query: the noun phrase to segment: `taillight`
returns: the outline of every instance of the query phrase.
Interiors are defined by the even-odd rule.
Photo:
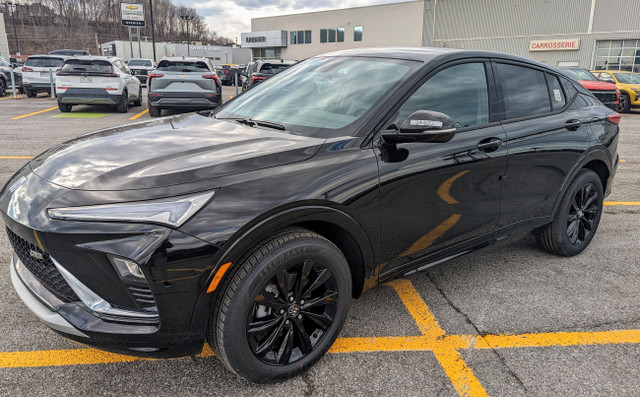
[[[22,67],[22,72],[32,72],[33,70],[34,69],[24,66],[26,67]]]
[[[256,76],[252,76],[252,84],[255,84],[256,80],[257,81],[265,80],[266,78],[267,77]]]
[[[607,120],[612,123],[618,125],[621,119],[621,115],[618,113],[611,113],[611,114],[607,116]]]
[[[215,82],[219,82],[218,77],[217,75],[213,74],[211,75],[203,75],[202,78],[208,79],[212,79],[217,81]]]
[[[616,89],[616,100],[615,104],[618,105],[619,103],[619,101],[621,93],[619,89]]]
[[[229,70],[227,70],[229,69],[225,70],[225,75],[228,75],[229,74]]]
[[[149,79],[157,77],[162,77],[165,75],[156,73],[152,73],[148,75],[148,77]]]

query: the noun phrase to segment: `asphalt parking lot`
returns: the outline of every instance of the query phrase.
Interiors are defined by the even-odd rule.
[[[308,372],[294,379],[273,385],[253,385],[228,373],[207,348],[196,359],[144,360],[101,352],[67,341],[41,324],[15,294],[9,276],[10,247],[5,233],[0,235],[0,395],[224,395],[333,396],[382,395],[423,396],[437,395],[546,396],[637,396],[640,392],[640,227],[640,112],[623,116],[618,152],[621,160],[597,235],[585,252],[573,258],[559,258],[537,248],[533,238],[493,246],[372,290],[353,303],[347,323],[330,353]],[[122,115],[107,107],[75,107],[72,113],[61,114],[52,98],[0,98],[0,186],[32,157],[55,144],[96,129],[149,119],[145,104]],[[234,88],[224,87],[225,100],[235,94]]]

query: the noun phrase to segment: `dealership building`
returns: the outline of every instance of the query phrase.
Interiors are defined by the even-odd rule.
[[[242,33],[242,48],[251,48],[253,59],[268,58],[296,60],[336,50],[360,47],[404,46],[426,46],[499,51],[535,59],[554,66],[576,66],[593,69],[614,69],[640,71],[640,1],[636,0],[425,0],[251,19],[251,32]]]
[[[8,39],[4,22],[4,18],[3,13],[0,13],[0,57],[5,57],[3,58],[9,59],[10,56],[8,43]]]

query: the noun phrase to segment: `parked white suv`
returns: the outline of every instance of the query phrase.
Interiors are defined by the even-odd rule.
[[[68,58],[56,78],[56,89],[59,109],[63,112],[70,112],[73,105],[115,105],[118,112],[127,113],[130,102],[135,106],[142,106],[142,90],[140,81],[131,74],[131,70],[122,59],[115,57],[93,56],[83,56],[79,57]]]
[[[51,77],[53,80],[55,89],[56,72],[60,71],[65,61],[69,57],[60,55],[34,55],[29,57],[22,68],[23,87],[27,97],[34,97],[40,92],[44,92],[51,93]]]

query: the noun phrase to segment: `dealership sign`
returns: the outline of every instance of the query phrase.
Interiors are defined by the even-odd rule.
[[[252,48],[285,47],[287,46],[287,38],[288,36],[287,31],[279,30],[274,31],[269,31],[253,32],[241,33],[242,45],[245,48]]]
[[[531,40],[530,45],[530,51],[551,51],[574,50],[579,50],[580,44],[580,39],[555,39],[553,40]]]
[[[120,3],[121,13],[121,25],[125,27],[139,27],[137,28],[145,27],[144,9],[142,4],[126,3]]]

